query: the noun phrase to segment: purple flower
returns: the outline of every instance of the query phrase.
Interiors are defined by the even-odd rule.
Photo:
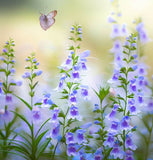
[[[60,124],[55,124],[57,125],[53,125],[52,133],[51,134],[51,138],[56,138],[58,136],[60,128]]]
[[[127,150],[125,154],[125,160],[135,160],[133,156],[133,152],[129,150]]]
[[[111,125],[110,132],[116,134],[118,132],[119,128],[119,122],[113,121],[112,120]]]
[[[100,110],[100,108],[98,104],[95,104],[95,108],[94,108],[93,112],[95,112],[99,110]]]
[[[115,41],[114,42],[113,48],[110,50],[112,53],[118,53],[122,52],[122,45],[121,41],[117,40]]]
[[[108,20],[109,23],[113,23],[116,22],[114,18],[110,16],[109,16],[107,20]]]
[[[101,122],[97,120],[96,121],[95,119],[94,124],[100,124]]]
[[[82,70],[87,70],[87,68],[85,62],[82,62],[81,65]]]
[[[81,53],[80,52],[79,58],[83,59],[84,58],[88,57],[90,54],[90,50],[87,50],[85,51]]]
[[[83,129],[89,128],[92,124],[92,122],[88,122],[86,123],[81,126],[79,127]]]
[[[34,120],[40,120],[41,118],[41,113],[39,108],[38,107],[34,107],[32,111],[32,116]]]
[[[131,114],[135,114],[136,112],[136,108],[133,104],[133,106],[130,106],[130,112]]]
[[[78,153],[76,152],[77,150],[75,146],[75,144],[68,144],[67,147],[67,155],[69,156],[73,155],[71,156],[74,156]]]
[[[109,146],[110,148],[113,147],[114,141],[114,135],[110,133],[109,132],[106,140],[104,143],[104,146]]]
[[[114,73],[112,79],[113,80],[115,81],[118,80],[119,76],[119,71],[118,70],[114,70]]]
[[[6,122],[12,121],[11,120],[13,117],[10,111],[9,110],[1,109],[0,110],[0,119],[4,120]]]
[[[79,114],[78,107],[77,107],[73,105],[72,105],[69,110],[69,113],[67,117],[68,119],[72,118],[73,119],[81,120],[81,118]]]
[[[121,35],[123,36],[127,36],[128,34],[128,33],[127,29],[126,24],[123,24],[121,28]]]
[[[78,32],[82,31],[82,28],[78,28],[77,31],[80,31]]]
[[[74,29],[74,27],[71,27],[72,32]]]
[[[139,103],[143,103],[143,97],[142,96],[138,96],[138,101]]]
[[[114,159],[121,158],[119,159],[123,159],[123,152],[119,146],[118,142],[115,142],[115,145],[114,143],[113,148],[110,154],[112,156],[114,156]]]
[[[49,107],[53,105],[55,103],[51,100],[50,96],[52,95],[48,93],[46,95],[45,93],[43,100],[42,99],[43,107]]]
[[[27,72],[25,72],[24,75],[21,76],[24,78],[29,78],[31,75],[31,73]]]
[[[139,66],[136,65],[132,66],[132,69],[135,71],[138,67]]]
[[[1,87],[0,88],[0,95],[3,94],[3,91]]]
[[[75,105],[77,102],[76,95],[73,93],[71,93],[69,97],[69,99],[70,103]]]
[[[151,99],[150,99],[147,106],[149,110],[153,110],[153,100]]]
[[[43,71],[42,70],[38,70],[40,71],[35,72],[37,76],[40,76],[41,75]]]
[[[3,94],[3,90],[2,89],[3,84],[4,83],[0,82],[0,95]]]
[[[11,103],[12,101],[12,96],[10,95],[6,95],[5,99],[6,103]]]
[[[72,72],[72,75],[73,79],[79,79],[80,77],[79,72],[75,70]]]
[[[13,68],[9,71],[12,73],[15,73],[16,69],[15,71],[15,68]]]
[[[38,62],[36,63],[37,67],[40,63]]]
[[[137,91],[136,86],[136,84],[130,84],[130,87],[133,92],[136,92]]]
[[[120,28],[118,24],[115,24],[114,23],[113,28],[111,35],[112,38],[115,38],[120,36]]]
[[[4,47],[3,52],[6,53],[7,51],[6,47],[5,49]]]
[[[103,158],[102,152],[102,148],[98,148],[95,153],[94,156],[95,156],[94,160],[102,160]]]
[[[37,62],[37,59],[35,58],[34,57],[33,62]]]
[[[132,129],[131,128],[131,126],[129,124],[130,119],[129,116],[124,116],[122,120],[121,119],[121,124],[120,125],[122,130]]]
[[[58,108],[54,108],[52,117],[51,122],[55,124],[56,122],[58,124],[59,123],[58,119],[59,109]]]
[[[86,89],[81,89],[81,95],[85,97],[88,96],[88,90]]]
[[[15,60],[12,60],[12,63],[15,63]]]
[[[95,155],[95,160],[102,160],[102,156],[100,155]]]
[[[125,143],[125,147],[131,149],[132,150],[136,150],[137,147],[135,147],[137,146],[133,144],[132,140],[129,135],[126,135]]]
[[[16,81],[16,86],[21,86],[22,85],[22,81]]]
[[[70,132],[67,132],[65,137],[66,139],[66,144],[74,144],[75,142],[74,138],[74,134]]]
[[[88,96],[88,87],[86,86],[81,86],[81,95],[82,97],[87,98]]]
[[[117,110],[119,107],[119,105],[118,104],[114,104],[114,106],[111,113],[110,114],[106,116],[109,120],[114,120]]]
[[[29,58],[26,58],[25,61],[29,61]]]
[[[139,33],[139,35],[141,43],[147,43],[149,40],[147,33],[145,29],[142,29]]]
[[[68,58],[66,61],[66,65],[70,65],[72,61],[72,58]]]
[[[0,60],[4,61],[5,59],[2,57],[0,57]]]
[[[77,140],[78,144],[85,143],[87,142],[84,136],[84,134],[86,131],[82,129],[80,129],[76,131],[77,133]]]

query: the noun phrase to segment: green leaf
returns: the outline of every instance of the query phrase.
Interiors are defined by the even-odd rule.
[[[127,68],[123,67],[120,69],[120,73],[126,73],[126,69]]]
[[[34,91],[30,91],[29,94],[31,97],[34,97],[35,92]]]
[[[17,134],[18,135],[24,139],[30,146],[32,146],[30,141],[23,135],[25,134],[17,133],[13,131],[13,133]],[[25,132],[24,131],[24,133],[25,133]],[[28,137],[29,137],[29,136],[28,135]],[[31,137],[30,136],[30,138],[31,138]]]
[[[68,99],[69,97],[67,94],[66,96],[63,96],[59,99]]]
[[[9,144],[13,144],[11,143],[15,144],[16,142],[16,144],[21,143],[23,145],[21,146],[25,146],[29,151],[31,151],[31,147],[26,143],[23,142],[23,141],[12,139],[14,140],[10,140],[8,139]]]
[[[64,90],[60,93],[67,94],[68,94],[68,91],[66,89],[62,89]]]
[[[134,71],[133,68],[129,67],[131,68],[128,68],[127,72],[133,72]]]
[[[26,150],[27,149],[22,146],[23,145],[15,144],[17,145],[12,145],[8,148],[11,149],[12,149],[18,152],[23,154],[25,156],[30,157],[30,153]]]
[[[49,143],[51,140],[51,138],[47,138],[49,139],[45,139],[47,140],[40,146],[38,150],[38,154],[37,159],[39,159],[39,158],[44,151],[47,147]]]
[[[14,94],[13,95],[15,96],[19,99],[32,111],[32,106],[31,108],[30,104],[20,97]]]
[[[41,126],[38,130],[35,136],[35,139],[43,127],[51,118],[50,118],[46,120]]]
[[[63,111],[61,110],[58,115],[58,117],[66,118],[65,117],[65,115]]]
[[[70,46],[69,49],[70,50],[74,50],[74,46]]]
[[[37,85],[39,82],[37,81],[32,87],[33,90]]]
[[[70,132],[75,133],[76,131],[76,130],[80,129],[80,127],[76,127],[72,129],[70,129]]]
[[[2,131],[0,129],[0,135],[3,139],[5,137]]]
[[[10,149],[16,150],[17,148],[17,152],[18,151],[21,153],[22,153],[27,156],[30,157],[30,151],[32,150],[28,150],[25,146],[22,145],[25,143],[20,144],[20,141],[19,143],[13,142],[12,141],[10,146],[7,147]],[[20,148],[22,151],[23,152],[20,151],[19,150]],[[12,145],[13,144],[15,145]]]
[[[29,160],[29,157],[26,156],[15,152],[9,151],[6,152],[12,154],[17,155],[26,159],[27,160]],[[3,152],[3,150],[0,150],[0,152]]]
[[[23,115],[21,115],[14,111],[10,111],[13,112],[15,114],[26,123],[31,131],[32,133],[32,126],[30,124]]]
[[[0,67],[0,72],[5,72],[5,69],[1,68]]]
[[[93,89],[96,94],[96,95],[99,97],[101,104],[104,99],[109,93],[109,88],[111,87],[104,88],[100,87],[99,92],[99,93],[95,90]]]
[[[73,82],[67,82],[67,86],[70,90],[73,85]]]
[[[134,98],[134,93],[131,94],[126,97],[130,98]]]
[[[38,146],[38,145],[41,140],[49,130],[48,128],[47,130],[46,130],[39,135],[35,140],[36,145]]]

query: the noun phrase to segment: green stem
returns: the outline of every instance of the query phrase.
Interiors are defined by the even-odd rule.
[[[58,141],[54,149],[53,153],[52,160],[54,160],[55,155],[57,147],[59,143]]]
[[[100,101],[100,106],[101,120],[102,120],[101,123],[102,132],[104,133],[105,132],[104,129],[105,129],[104,122],[104,114],[103,116],[104,112],[104,109],[102,107],[102,102],[104,101]],[[101,139],[102,137],[102,145],[103,149],[102,154],[104,156],[104,160],[105,160],[105,156],[106,158],[105,153],[106,155],[104,144],[104,135],[103,133]]]
[[[125,89],[125,103],[124,114],[124,118],[127,114],[127,111],[126,113],[127,108],[128,94],[128,71],[129,67],[128,69],[129,65],[129,58],[131,51],[131,49],[129,49],[128,57],[127,60],[127,64],[125,76],[126,80]],[[126,134],[125,130],[123,130],[123,149],[125,153],[126,151],[125,144]],[[125,160],[125,156],[124,154],[124,158]],[[130,46],[131,48],[131,43]]]
[[[31,84],[31,88],[30,86],[31,90],[32,91],[30,91],[32,95],[33,91],[33,87],[32,89],[33,84],[33,80],[32,76],[30,80]],[[33,74],[33,63],[31,61],[31,77]],[[31,96],[31,106],[33,109],[33,96]]]
[[[5,138],[3,140],[3,153],[2,153],[4,160],[6,158],[8,154],[7,151],[7,146],[8,132],[7,127],[5,127],[6,131],[5,129]],[[6,94],[5,95],[7,96],[9,90],[8,79],[9,66],[9,62],[10,60],[9,55],[7,55],[7,60],[8,64],[7,62],[6,72],[6,74],[7,72],[5,81],[6,87]],[[7,109],[7,104],[5,107],[5,112]],[[9,52],[10,49],[10,44],[8,50]]]

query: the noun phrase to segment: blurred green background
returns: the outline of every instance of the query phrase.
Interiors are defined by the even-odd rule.
[[[112,25],[107,22],[107,18],[113,10],[110,0],[0,0],[0,51],[2,47],[7,39],[12,36],[16,43],[15,51],[16,49],[17,73],[20,77],[24,70],[24,60],[26,56],[35,51],[41,65],[40,68],[44,70],[44,80],[49,79],[50,83],[53,87],[57,85],[56,76],[58,72],[57,66],[59,66],[65,59],[68,53],[66,49],[70,43],[68,39],[71,25],[75,23],[82,25],[83,31],[83,35],[82,50],[91,49],[91,57],[88,59],[89,63],[91,83],[95,81],[95,77],[108,79],[113,69],[111,63],[113,59],[113,56],[109,54],[109,50],[112,46],[112,41],[110,38],[111,29]],[[153,0],[119,0],[119,9],[123,15],[120,21],[126,23],[131,30],[135,27],[132,23],[133,19],[141,17],[148,32],[150,39],[153,39],[153,22],[151,18],[153,14]],[[40,12],[45,14],[56,9],[57,11],[56,22],[51,28],[45,31],[40,27],[39,20]],[[146,56],[145,61],[150,67],[149,72],[150,78],[153,71],[152,64],[153,58],[152,54],[153,46],[151,40],[149,43],[145,45],[145,52]]]

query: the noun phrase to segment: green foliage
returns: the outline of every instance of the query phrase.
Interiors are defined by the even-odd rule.
[[[28,160],[38,160],[43,153],[50,142],[51,140],[51,138],[48,138],[42,142],[41,142],[44,138],[46,134],[49,130],[49,129],[44,130],[42,131],[43,128],[50,119],[50,118],[45,121],[40,127],[34,135],[34,125],[33,123],[31,124],[28,122],[24,116],[16,112],[13,112],[13,113],[26,123],[30,131],[30,133],[26,132],[28,131],[23,131],[23,133],[22,134],[18,133],[16,133],[17,135],[23,139],[24,140],[15,140],[17,139],[11,140],[12,145],[7,148],[15,151],[22,157],[23,157]]]
[[[103,88],[101,86],[98,93],[96,90],[94,90],[97,96],[99,97],[100,103],[102,103],[105,97],[109,94],[109,90],[110,88],[109,87]]]

